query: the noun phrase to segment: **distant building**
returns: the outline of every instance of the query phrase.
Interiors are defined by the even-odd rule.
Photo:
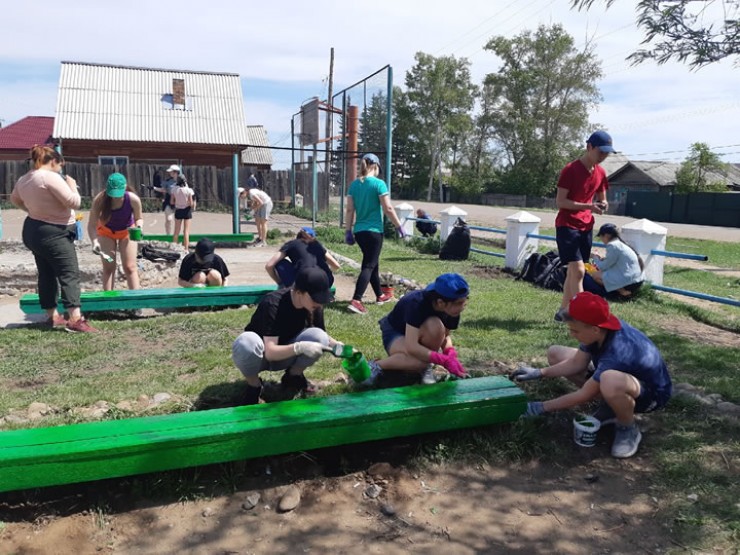
[[[0,160],[25,160],[29,158],[30,149],[36,145],[52,144],[52,132],[55,118],[43,116],[28,116],[20,120],[0,129]]]

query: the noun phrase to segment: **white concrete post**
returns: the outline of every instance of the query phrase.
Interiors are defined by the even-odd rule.
[[[460,218],[465,221],[468,213],[454,205],[440,212],[440,220],[441,224],[440,235],[440,240],[444,243],[449,235],[457,219]]]
[[[662,285],[663,281],[664,264],[665,256],[651,254],[651,250],[665,250],[667,234],[668,229],[646,219],[641,219],[622,226],[620,234],[624,241],[635,249],[644,262],[644,271],[645,279],[653,284]]]
[[[506,217],[507,227],[506,242],[505,267],[512,270],[520,268],[528,257],[538,249],[538,239],[526,237],[528,233],[538,234],[539,230],[540,218],[526,211],[520,211]]]
[[[407,237],[413,236],[414,230],[414,221],[407,218],[414,216],[414,210],[413,206],[407,203],[401,203],[394,208],[397,215],[402,225],[402,227]]]

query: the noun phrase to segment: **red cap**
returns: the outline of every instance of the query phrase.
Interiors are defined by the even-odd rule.
[[[609,306],[605,299],[595,294],[588,292],[581,292],[572,298],[569,304],[568,313],[572,319],[591,325],[610,330],[617,330],[621,329],[621,323],[614,315],[610,314]]]

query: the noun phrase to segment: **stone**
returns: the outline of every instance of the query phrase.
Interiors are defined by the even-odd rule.
[[[44,416],[39,412],[30,412],[30,410],[27,414],[27,418],[31,421],[35,421],[43,419]]]
[[[244,501],[241,506],[243,510],[251,510],[255,508],[258,504],[261,498],[260,493],[254,492],[247,495]]]
[[[382,514],[389,517],[395,516],[397,512],[394,506],[390,504],[386,503],[385,503],[381,505],[380,509]]]
[[[367,471],[368,475],[369,475],[375,478],[376,477],[390,476],[393,472],[393,466],[386,462],[379,462],[370,466]]]
[[[29,405],[28,409],[28,413],[39,413],[44,416],[50,412],[50,408],[48,404],[38,402],[34,402]]]
[[[118,410],[125,411],[131,411],[133,410],[133,406],[131,402],[129,401],[124,400],[124,401],[117,402],[115,406]]]
[[[161,393],[156,393],[153,397],[153,403],[156,404],[160,404],[165,402],[171,399],[172,396],[168,393],[164,392],[159,392]]]
[[[93,404],[94,408],[103,409],[109,409],[109,405],[108,401],[100,400]]]
[[[5,416],[5,422],[9,424],[22,424],[27,422],[28,420],[16,414],[9,414]]]
[[[203,517],[207,518],[212,516],[216,513],[215,512],[211,507],[206,507],[201,513]]]
[[[380,495],[382,491],[381,487],[375,484],[372,484],[366,488],[364,492],[364,495],[371,499],[375,499]]]
[[[729,415],[740,416],[740,405],[739,405],[726,401],[716,404],[717,410]]]
[[[688,496],[687,494],[687,499],[692,502],[694,502],[698,501],[699,498],[697,494],[689,494]]]
[[[300,504],[301,494],[299,488],[294,485],[290,485],[282,496],[277,507],[279,512],[289,512],[295,509]]]

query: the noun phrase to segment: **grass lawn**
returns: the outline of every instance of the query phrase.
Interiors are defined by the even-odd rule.
[[[183,400],[162,407],[158,410],[176,412],[202,407],[238,404],[244,384],[230,359],[231,343],[251,317],[254,309],[230,309],[213,312],[178,313],[137,321],[114,320],[94,322],[102,333],[94,335],[75,335],[29,329],[4,329],[0,355],[0,417],[37,401],[59,407],[60,412],[36,425],[51,425],[75,421],[69,410],[105,400],[112,404],[165,391]],[[740,427],[737,421],[722,419],[699,403],[675,399],[666,410],[651,417],[650,445],[646,456],[654,466],[651,487],[663,501],[658,509],[675,530],[677,541],[696,550],[711,546],[736,546],[740,535]],[[564,327],[551,321],[560,295],[519,282],[500,270],[503,260],[476,254],[468,261],[446,262],[392,240],[385,243],[380,268],[425,284],[444,271],[463,273],[471,285],[471,300],[453,337],[462,360],[473,375],[501,374],[523,362],[543,366],[547,346],[554,343],[576,346]],[[646,290],[635,302],[613,305],[614,313],[649,334],[664,353],[676,382],[688,382],[740,404],[740,339],[734,314],[702,310]],[[521,422],[489,429],[464,431],[420,440],[419,454],[428,458],[465,461],[475,457],[495,461],[538,459],[547,464],[567,464],[563,448],[562,416],[535,422]],[[345,302],[339,302],[326,309],[327,329],[335,338],[355,346],[371,359],[383,354],[377,321],[390,307],[368,305],[370,314],[364,318],[347,312]],[[331,380],[340,372],[337,360],[326,356],[309,372],[311,380]],[[568,390],[568,386],[555,381],[522,387],[534,399],[543,399]],[[359,249],[341,244],[339,233],[320,234],[326,247],[357,260]],[[712,341],[712,328],[737,336],[737,342],[728,344]],[[690,330],[693,325],[709,332],[700,337],[677,332],[678,325]],[[720,287],[716,276],[695,277],[709,288]],[[331,384],[322,394],[342,393],[350,386]],[[699,502],[687,501],[686,494],[699,494]],[[110,418],[129,416],[119,411],[111,411]]]

